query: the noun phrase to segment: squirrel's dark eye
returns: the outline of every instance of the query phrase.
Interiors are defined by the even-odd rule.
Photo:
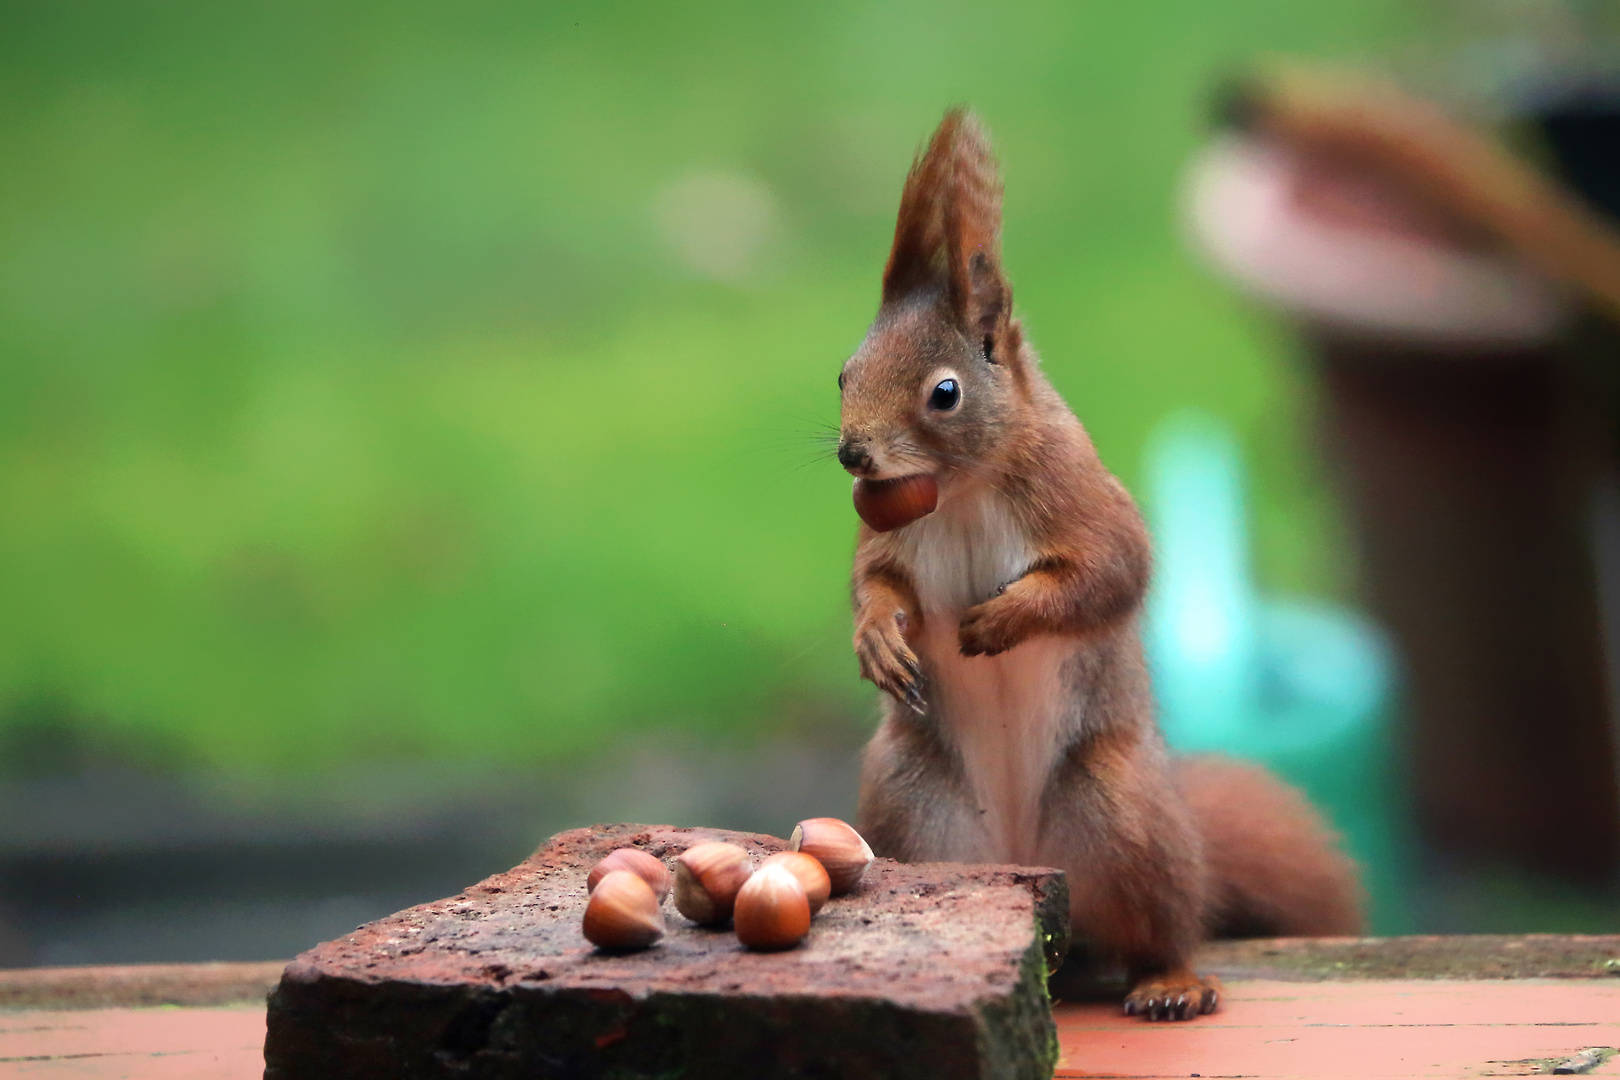
[[[941,381],[932,391],[928,403],[930,408],[937,411],[947,411],[954,408],[960,401],[961,393],[957,381],[953,379],[947,379]]]
[[[845,376],[843,372],[840,372],[837,380],[839,389],[842,391],[845,386]]]

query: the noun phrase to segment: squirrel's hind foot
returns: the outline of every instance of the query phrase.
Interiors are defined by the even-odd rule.
[[[1140,1015],[1147,1020],[1188,1020],[1217,1010],[1222,985],[1215,976],[1201,977],[1187,969],[1177,969],[1139,980],[1127,996],[1123,1007],[1126,1015]]]

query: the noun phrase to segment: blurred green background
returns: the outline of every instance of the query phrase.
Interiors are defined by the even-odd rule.
[[[647,729],[734,740],[788,735],[858,741],[874,712],[847,646],[846,576],[854,526],[846,479],[814,435],[837,418],[836,371],[870,320],[900,184],[912,154],[949,103],[974,105],[994,133],[1007,175],[1005,250],[1020,310],[1053,380],[1089,426],[1106,460],[1134,489],[1149,428],[1170,410],[1193,404],[1235,424],[1253,469],[1258,576],[1267,588],[1331,597],[1346,592],[1340,540],[1302,420],[1306,389],[1280,332],[1193,263],[1177,234],[1177,175],[1201,136],[1211,86],[1258,52],[1365,58],[1421,32],[1421,11],[1392,0],[1156,0],[1138,3],[709,5],[11,3],[0,11],[0,741],[14,770],[62,741],[167,766],[300,772],[355,761],[555,762]]]

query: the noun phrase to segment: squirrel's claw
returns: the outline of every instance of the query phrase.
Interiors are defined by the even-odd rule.
[[[924,715],[926,711],[926,703],[916,682],[906,684],[903,700],[917,715]]]

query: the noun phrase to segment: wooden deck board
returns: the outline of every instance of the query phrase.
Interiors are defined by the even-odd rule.
[[[39,1078],[55,1080],[257,1080],[263,1073],[264,1008],[260,1005],[216,1008],[169,1007],[60,1010],[23,1010],[0,1012],[0,1078]]]
[[[1528,1060],[1566,1057],[1585,1046],[1620,1046],[1620,981],[1523,980],[1510,982],[1241,982],[1230,985],[1227,1008],[1188,1024],[1152,1025],[1118,1015],[1111,1005],[1059,1005],[1057,1015],[1063,1055],[1057,1077],[1456,1077],[1534,1075]],[[238,1007],[11,1011],[0,1015],[0,1078],[167,1080],[196,1077],[248,1080],[262,1075],[263,1009]],[[1620,1057],[1589,1075],[1620,1076]]]
[[[1387,1077],[1461,1077],[1540,1074],[1525,1064],[1529,1059],[1566,1058],[1585,1046],[1620,1047],[1620,980],[1533,979],[1505,981],[1418,981],[1290,982],[1262,980],[1228,983],[1226,1003],[1220,1013],[1185,1024],[1148,1024],[1121,1015],[1113,1005],[1060,1005],[1056,1011],[1062,1054],[1058,1077]],[[1587,1075],[1620,1075],[1620,1058]]]
[[[1367,956],[1345,965],[1343,943],[1318,945],[1265,944],[1227,957],[1227,999],[1221,1012],[1185,1024],[1150,1024],[1120,1015],[1115,1004],[1059,1004],[1056,1012],[1062,1055],[1058,1077],[1468,1077],[1547,1074],[1547,1059],[1562,1059],[1587,1046],[1620,1046],[1620,978],[1594,974],[1614,953],[1615,939],[1530,939],[1522,952],[1542,951],[1528,970],[1582,973],[1586,978],[1369,979]],[[216,966],[0,972],[0,1079],[259,1080],[263,1072],[264,990],[279,964],[228,969]],[[1293,960],[1308,951],[1311,970],[1348,968],[1360,977],[1313,981]],[[1274,965],[1265,978],[1237,975],[1235,970],[1257,971],[1257,956]],[[1620,1056],[1587,1075],[1620,1077]],[[138,1007],[156,1000],[185,1003],[163,1007]],[[1455,951],[1458,943],[1445,941],[1434,947]],[[1285,965],[1273,955],[1280,950],[1291,958]]]

